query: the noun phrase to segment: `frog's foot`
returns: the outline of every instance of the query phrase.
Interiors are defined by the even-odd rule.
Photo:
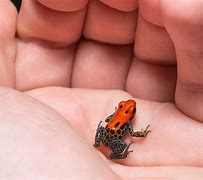
[[[133,152],[133,150],[129,151],[128,150],[131,144],[133,144],[133,141],[131,141],[127,146],[124,152],[123,153],[124,156],[127,157],[129,153]]]
[[[109,159],[121,159],[126,158],[122,155],[124,154],[114,153],[114,152],[110,154]]]
[[[116,153],[114,152],[110,154],[109,159],[123,159],[127,157],[129,153],[133,152],[133,150],[129,151],[128,150],[130,146],[133,142],[130,142],[127,146],[123,153],[124,154],[118,153]]]
[[[150,125],[147,125],[146,129],[145,130],[141,129],[141,131],[137,131],[133,133],[133,136],[138,137],[146,137],[149,132],[151,132],[150,128],[149,130]]]
[[[143,136],[146,137],[149,132],[151,132],[150,128],[149,130],[150,125],[148,124],[145,130],[142,130]]]
[[[113,153],[110,154],[109,159],[123,159],[127,157],[129,153],[133,152],[133,150],[129,151],[127,151],[124,153],[123,154]]]

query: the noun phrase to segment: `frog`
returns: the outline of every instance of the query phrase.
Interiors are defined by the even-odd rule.
[[[142,129],[138,131],[134,131],[133,128],[133,120],[136,113],[136,101],[132,99],[127,99],[129,100],[119,102],[118,106],[116,107],[114,112],[105,119],[106,124],[107,123],[106,127],[102,126],[102,121],[100,121],[97,127],[96,131],[94,147],[99,147],[101,142],[102,142],[104,146],[110,148],[112,152],[111,153],[108,158],[111,159],[123,159],[127,157],[133,150],[129,150],[130,145],[134,143],[132,141],[128,143],[122,140],[125,135],[126,135],[128,131],[132,137],[146,137],[151,130],[149,129],[150,127],[149,123],[146,128],[144,130]]]

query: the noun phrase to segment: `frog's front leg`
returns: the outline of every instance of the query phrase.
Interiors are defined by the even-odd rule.
[[[101,125],[102,121],[100,121],[97,128],[95,138],[95,144],[92,146],[96,147],[100,146],[100,141],[103,140],[105,133],[105,128],[102,126]]]
[[[150,128],[149,130],[150,125],[148,125],[144,131],[143,129],[139,131],[135,131],[134,133],[132,122],[131,120],[128,126],[129,131],[131,135],[131,136],[136,137],[146,137],[149,132],[151,132]]]
[[[112,119],[115,114],[115,111],[114,113],[108,116],[105,120],[105,122],[109,122],[111,119],[112,121]]]
[[[129,153],[133,152],[133,150],[129,151],[128,150],[130,146],[133,142],[130,142],[128,145],[120,140],[118,142],[117,140],[115,147],[112,148],[113,152],[110,154],[109,158],[112,159],[122,159],[127,157]]]

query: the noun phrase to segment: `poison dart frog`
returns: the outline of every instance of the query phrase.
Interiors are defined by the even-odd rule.
[[[115,109],[115,112],[106,118],[105,121],[107,123],[106,127],[101,126],[102,121],[99,122],[96,132],[95,140],[95,144],[93,146],[97,147],[100,146],[101,141],[104,145],[112,150],[112,152],[109,157],[111,159],[122,159],[127,157],[129,153],[134,152],[132,151],[133,150],[129,151],[128,150],[130,146],[133,142],[127,143],[121,140],[128,131],[129,131],[130,135],[134,137],[146,137],[147,135],[151,130],[149,130],[150,125],[147,126],[145,130],[135,131],[134,133],[133,126],[133,119],[135,115],[136,111],[136,103],[135,101],[130,99],[130,100],[125,101],[121,101]]]

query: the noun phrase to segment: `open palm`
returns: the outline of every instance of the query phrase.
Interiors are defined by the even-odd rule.
[[[202,141],[203,134],[202,123],[203,111],[202,107],[203,103],[203,79],[202,46],[203,38],[201,34],[203,14],[200,13],[203,5],[200,1],[191,2],[182,0],[174,4],[169,0],[156,1],[152,0],[143,0],[139,2],[139,14],[137,10],[138,2],[129,0],[124,4],[120,1],[101,0],[103,1],[90,0],[87,8],[87,0],[74,1],[24,0],[19,15],[9,0],[1,2],[0,29],[1,48],[0,81],[1,85],[10,88],[0,88],[0,120],[0,140],[1,144],[0,155],[0,178],[54,178],[91,179],[96,178],[106,179],[121,178],[125,179],[144,178],[198,177],[203,176],[201,168],[203,164]],[[127,138],[126,142],[132,140],[136,142],[129,147],[134,151],[125,160],[111,161],[106,158],[109,153],[108,149],[102,148],[96,150],[93,146],[95,133],[98,123],[113,112],[119,101],[135,97],[137,102],[137,111],[133,129],[145,128],[147,124],[151,125],[152,132],[145,139]],[[18,38],[14,37],[17,29]],[[178,66],[176,76],[176,61]],[[190,12],[185,16],[184,11]],[[85,38],[80,38],[82,33]]]

